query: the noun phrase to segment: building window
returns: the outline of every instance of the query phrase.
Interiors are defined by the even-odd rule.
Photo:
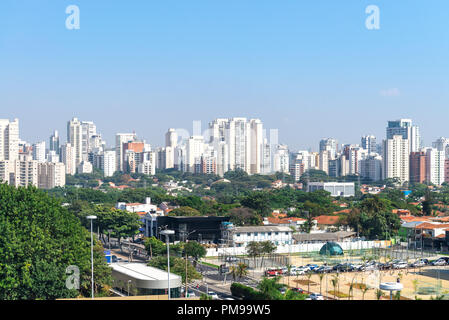
[[[268,236],[271,236],[271,232],[268,232]]]
[[[247,233],[247,236],[251,236],[251,233]]]
[[[237,233],[237,237],[240,237],[240,233]]]
[[[257,236],[259,234],[256,232],[255,231],[254,236]]]

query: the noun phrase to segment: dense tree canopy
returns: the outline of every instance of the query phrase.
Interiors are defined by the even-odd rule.
[[[48,196],[44,192],[33,187],[16,188],[0,183],[0,240],[0,295],[0,299],[50,299],[74,297],[81,295],[90,296],[90,233],[80,223],[79,219],[62,207],[59,201]],[[105,261],[101,244],[96,241],[94,262],[95,272],[96,292],[102,294],[106,292],[111,280],[110,276],[111,272]],[[68,289],[65,283],[69,275],[65,271],[70,266],[76,266],[80,272],[80,290]]]

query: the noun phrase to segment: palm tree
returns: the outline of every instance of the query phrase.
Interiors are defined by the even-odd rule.
[[[368,290],[369,290],[368,286],[365,285],[363,289],[362,290],[362,299],[364,300],[365,295]]]
[[[287,264],[287,266],[285,267],[287,267],[288,287],[290,287],[290,276],[292,275],[290,275],[292,267],[292,265],[291,264]]]
[[[310,293],[310,280],[312,276],[313,275],[311,271],[308,271],[306,274],[306,275],[308,279],[308,293]]]
[[[338,271],[337,272],[335,276],[335,277],[337,280],[337,291],[339,291],[339,277],[340,275]]]
[[[378,289],[376,291],[376,296],[377,300],[381,300],[380,299],[383,295],[383,294],[382,290]]]
[[[249,257],[253,257],[254,261],[254,268],[257,268],[256,262],[256,258],[261,254],[261,247],[260,243],[255,241],[252,241],[247,244],[246,249],[247,253]]]
[[[334,299],[336,299],[336,289],[338,281],[338,279],[334,277],[335,278],[331,279],[331,282],[334,288]]]
[[[416,294],[418,290],[418,280],[416,279],[412,281],[414,289],[414,293]]]
[[[238,271],[237,270],[237,266],[233,265],[231,266],[230,267],[230,272],[233,278],[234,282],[236,281]]]
[[[319,274],[320,284],[320,294],[322,294],[322,281],[325,275],[323,274],[325,273],[321,273]]]
[[[354,281],[354,279],[353,279],[349,286],[349,295],[348,300],[350,300],[352,295],[353,295]]]
[[[274,243],[269,240],[261,242],[260,241],[259,248],[259,255],[262,254],[261,267],[263,267],[264,257],[266,255],[268,255],[273,253],[276,251],[277,247]]]
[[[246,264],[242,263],[238,263],[237,266],[237,275],[239,279],[239,280],[243,277],[248,275],[249,271],[248,270],[248,266]]]

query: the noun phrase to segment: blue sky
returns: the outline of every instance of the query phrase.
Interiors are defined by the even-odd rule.
[[[279,129],[279,140],[295,149],[312,147],[316,151],[320,138],[333,136],[343,143],[359,143],[362,134],[375,134],[379,140],[384,138],[387,121],[402,118],[412,118],[420,127],[424,142],[428,145],[439,136],[449,136],[449,18],[449,1],[385,0],[321,0],[311,1],[291,0],[161,1],[51,0],[41,1],[1,0],[0,5],[0,118],[19,118],[21,122],[21,138],[31,142],[47,140],[52,130],[57,129],[65,138],[66,122],[73,117],[94,121],[109,145],[113,144],[114,133],[135,131],[153,145],[162,145],[164,132],[170,127],[192,129],[192,120],[202,120],[204,130],[208,122],[217,117],[259,117],[266,127]],[[372,4],[380,7],[380,30],[368,30],[365,26],[365,8]],[[72,3],[80,7],[80,30],[65,29],[66,7]]]

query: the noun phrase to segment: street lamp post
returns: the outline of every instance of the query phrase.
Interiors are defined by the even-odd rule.
[[[187,298],[188,291],[187,284],[188,283],[187,276],[188,275],[187,268],[187,252],[184,248],[185,252],[185,297]],[[194,230],[190,232],[185,234],[185,240],[188,240],[189,235],[197,231],[195,230]]]
[[[91,215],[86,217],[91,223],[91,295],[93,300],[94,298],[94,269],[93,250],[93,220],[97,219],[97,217],[93,215]]]
[[[129,293],[130,291],[130,287],[129,289],[130,285],[130,282],[131,284],[132,280],[128,280],[128,297],[130,295]]]
[[[169,301],[171,296],[170,291],[170,267],[169,248],[169,236],[174,234],[176,233],[172,230],[165,229],[160,232],[161,234],[165,235],[166,239],[167,247],[167,257],[168,281],[168,299]]]

